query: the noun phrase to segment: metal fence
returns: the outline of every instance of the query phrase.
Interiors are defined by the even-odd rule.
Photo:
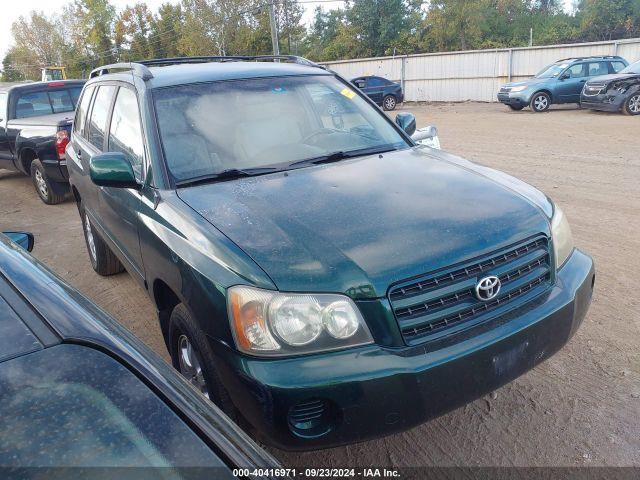
[[[626,40],[547,46],[420,54],[404,56],[385,57],[327,62],[323,64],[349,79],[364,75],[376,75],[402,83],[406,101],[496,101],[495,95],[501,84],[526,78],[534,75],[547,65],[563,58],[597,55],[620,55],[632,63],[640,59],[640,38]]]

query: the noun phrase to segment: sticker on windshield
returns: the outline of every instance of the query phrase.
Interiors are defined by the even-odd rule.
[[[356,95],[353,91],[345,87],[340,93],[349,99],[353,99]]]
[[[283,87],[274,87],[272,90],[273,93],[286,93],[287,90]]]

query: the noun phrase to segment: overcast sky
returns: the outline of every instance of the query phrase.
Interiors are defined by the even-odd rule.
[[[13,42],[10,30],[12,23],[21,16],[27,16],[31,10],[41,11],[48,15],[61,11],[62,7],[71,2],[67,0],[5,0],[0,17],[0,62]],[[323,0],[317,3],[309,0],[304,0],[305,13],[303,19],[306,24],[310,22],[314,8],[318,5],[322,5],[326,9],[335,8],[342,5],[342,0]],[[168,1],[172,3],[179,3],[179,0],[144,0],[154,13],[161,4]],[[113,5],[120,11],[127,6],[135,4],[138,0],[110,0]],[[565,4],[568,8],[572,5],[572,0],[565,0]]]

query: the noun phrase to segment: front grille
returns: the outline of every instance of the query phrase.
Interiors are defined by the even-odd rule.
[[[491,318],[488,312],[493,311],[506,304],[510,304],[514,307],[540,293],[548,287],[552,279],[552,272],[548,241],[545,236],[536,238],[465,264],[453,267],[393,286],[389,292],[389,299],[406,343],[413,344],[428,340],[431,336],[465,324],[474,324],[478,321]],[[480,301],[475,294],[475,287],[480,278],[492,274],[499,278],[502,286],[498,296],[490,301]]]
[[[511,87],[501,87],[499,91],[499,93],[507,93],[511,91]]]

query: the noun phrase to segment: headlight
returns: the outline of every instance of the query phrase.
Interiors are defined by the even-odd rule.
[[[574,249],[574,245],[571,230],[568,222],[562,210],[557,206],[555,206],[551,225],[552,237],[556,267],[557,270],[563,265]]]
[[[526,85],[522,85],[520,86],[512,87],[510,91],[511,92],[520,92],[525,90],[529,87]]]
[[[272,356],[281,356],[311,353],[361,345],[372,343],[372,338],[369,330],[354,302],[349,297],[335,294],[306,294],[284,293],[236,285],[228,290],[228,311],[231,328],[237,348],[241,351],[255,355]]]

